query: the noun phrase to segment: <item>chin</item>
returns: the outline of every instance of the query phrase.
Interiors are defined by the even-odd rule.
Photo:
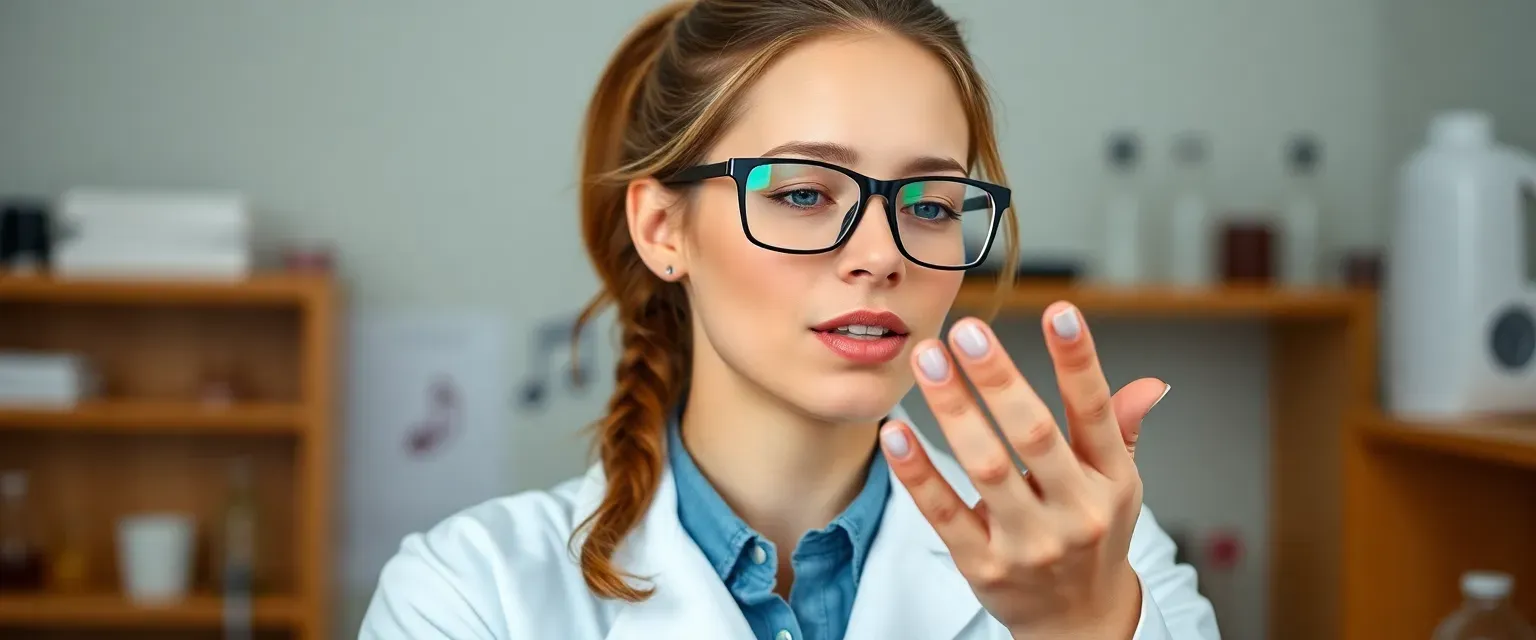
[[[788,382],[795,388],[787,396],[805,413],[830,422],[863,422],[880,420],[888,415],[890,411],[906,394],[912,383],[910,376],[882,368],[878,370],[823,372],[800,376]]]

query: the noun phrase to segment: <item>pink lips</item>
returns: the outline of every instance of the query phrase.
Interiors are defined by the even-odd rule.
[[[902,351],[907,340],[907,327],[897,314],[886,311],[860,310],[842,315],[812,327],[817,337],[834,353],[853,363],[867,365],[884,364],[896,358]],[[837,331],[838,328],[853,325],[885,329],[883,335],[850,335]]]

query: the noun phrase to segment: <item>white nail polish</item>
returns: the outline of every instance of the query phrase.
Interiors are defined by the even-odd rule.
[[[979,358],[985,355],[988,349],[988,341],[986,336],[975,324],[968,322],[956,327],[956,343],[962,351],[972,358]]]
[[[909,443],[901,429],[896,427],[888,427],[882,430],[880,437],[888,452],[897,459],[905,458],[910,451]]]
[[[1051,320],[1052,328],[1059,337],[1070,340],[1076,338],[1080,331],[1080,324],[1078,316],[1074,308],[1069,307],[1054,315]]]
[[[944,380],[948,373],[948,360],[938,347],[929,347],[919,354],[918,359],[919,367],[922,371],[924,376],[934,383]]]
[[[1168,393],[1171,389],[1171,385],[1165,383],[1165,388],[1163,392],[1159,397],[1149,408],[1149,411],[1157,406],[1163,399]]]

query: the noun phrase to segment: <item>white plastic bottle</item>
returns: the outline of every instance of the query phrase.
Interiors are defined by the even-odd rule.
[[[1475,571],[1464,574],[1461,579],[1461,589],[1464,600],[1460,608],[1442,621],[1437,627],[1433,635],[1433,640],[1536,640],[1536,630],[1511,607],[1508,601],[1513,585],[1511,575],[1495,572]]]
[[[1146,232],[1144,221],[1144,209],[1136,178],[1140,144],[1133,133],[1118,133],[1110,137],[1107,153],[1109,180],[1103,214],[1102,280],[1108,284],[1118,286],[1128,286],[1140,284],[1145,280],[1147,271],[1143,238]]]
[[[1176,164],[1177,184],[1172,206],[1170,229],[1172,233],[1169,251],[1170,278],[1173,284],[1188,287],[1200,287],[1212,284],[1214,269],[1214,253],[1210,211],[1205,190],[1206,142],[1202,136],[1192,133],[1181,136],[1174,144],[1174,160]]]
[[[1536,192],[1536,155],[1498,142],[1490,115],[1473,111],[1451,111],[1434,116],[1424,143],[1401,167],[1385,262],[1387,269],[1382,304],[1385,385],[1383,404],[1388,413],[1406,420],[1453,421],[1481,415],[1536,412],[1536,287],[1532,287],[1531,263],[1536,256],[1522,204],[1522,192]]]
[[[1282,268],[1283,282],[1290,287],[1309,287],[1318,285],[1319,275],[1320,211],[1315,183],[1317,166],[1320,162],[1320,149],[1316,141],[1308,135],[1301,135],[1293,139],[1289,147],[1286,159],[1290,175],[1289,188],[1282,210]]]

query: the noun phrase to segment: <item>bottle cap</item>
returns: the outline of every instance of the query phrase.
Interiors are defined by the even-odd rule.
[[[1465,597],[1484,599],[1502,599],[1508,597],[1512,589],[1514,579],[1509,574],[1495,571],[1470,571],[1463,574],[1461,581],[1461,588]]]
[[[1139,140],[1133,132],[1114,132],[1109,138],[1107,152],[1109,166],[1119,169],[1132,169],[1137,165],[1139,158]]]
[[[28,478],[25,471],[15,470],[8,471],[0,475],[0,495],[6,498],[15,499],[23,497],[27,493]]]
[[[1305,134],[1299,134],[1293,138],[1289,146],[1287,157],[1288,162],[1292,170],[1298,173],[1308,174],[1312,172],[1320,162],[1321,158],[1320,145],[1312,136]]]
[[[1432,143],[1465,146],[1479,146],[1491,143],[1493,138],[1493,125],[1491,117],[1485,112],[1469,110],[1457,110],[1438,114],[1430,121],[1429,138]]]

